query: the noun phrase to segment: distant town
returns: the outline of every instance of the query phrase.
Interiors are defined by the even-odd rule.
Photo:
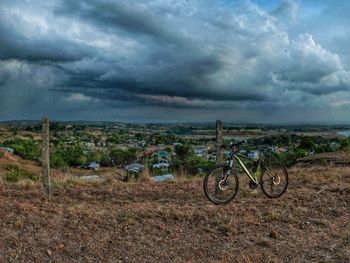
[[[96,171],[105,168],[113,167],[126,171],[122,179],[127,181],[131,177],[136,177],[146,168],[151,175],[167,178],[179,173],[183,173],[189,176],[197,176],[203,174],[215,164],[216,156],[215,124],[139,124],[84,122],[69,123],[51,122],[50,127],[51,157],[51,167],[63,170],[74,168]],[[319,153],[341,150],[349,147],[349,126],[309,126],[301,125],[297,126],[279,125],[272,126],[264,125],[241,125],[225,124],[224,129],[225,144],[235,140],[244,142],[239,150],[241,154],[245,154],[251,158],[257,158],[261,147],[265,148],[279,156],[280,160],[287,166],[293,165],[301,158]],[[25,122],[7,122],[0,125],[0,147],[2,154],[10,154],[19,155],[21,158],[40,162],[41,123]]]

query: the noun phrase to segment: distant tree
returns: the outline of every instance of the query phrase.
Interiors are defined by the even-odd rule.
[[[68,161],[69,165],[74,167],[79,166],[86,164],[87,160],[87,158],[84,154],[84,150],[83,150],[82,146],[78,145],[71,145],[73,146],[68,146],[66,150]]]
[[[177,144],[175,148],[176,158],[180,160],[184,160],[189,157],[194,155],[194,151],[192,147],[188,144]]]
[[[63,124],[53,122],[53,123],[50,124],[50,131],[52,132],[61,131],[65,130],[65,126],[61,125]],[[38,130],[40,130],[40,128],[38,125]]]
[[[135,135],[135,139],[140,140],[138,141],[143,140],[144,136],[142,133],[136,133]]]
[[[52,166],[61,168],[66,167],[74,167],[81,166],[86,164],[88,160],[87,156],[85,156],[83,148],[78,144],[75,144],[67,146],[64,145],[60,145],[56,148],[54,150],[50,158]]]
[[[318,153],[329,152],[330,150],[329,145],[324,143],[320,143],[322,144],[318,144],[315,148],[315,152]]]
[[[88,162],[97,162],[102,166],[103,166],[107,167],[112,165],[111,161],[107,152],[93,152],[88,155]]]
[[[135,160],[136,158],[136,149],[132,149],[124,150],[117,148],[115,148],[110,151],[109,156],[110,160],[116,165],[120,165],[129,163]]]
[[[166,147],[164,150],[167,152],[172,152],[172,149],[170,147]]]
[[[34,160],[38,160],[38,159],[40,155],[40,150],[38,145],[36,141],[31,140],[23,139],[16,138],[16,139],[4,141],[2,145],[13,148],[15,153],[24,159]]]
[[[68,167],[68,164],[65,159],[64,156],[56,153],[54,153],[50,155],[50,162],[52,167],[58,168],[62,169]]]
[[[194,156],[190,156],[184,160],[183,165],[190,175],[197,175],[198,173],[205,172],[211,169],[215,166],[215,163],[207,160],[205,158],[201,157]]]
[[[313,141],[311,137],[309,136],[303,136],[301,139],[299,147],[303,149],[313,149],[315,146]]]
[[[295,164],[299,158],[305,157],[307,154],[307,150],[303,149],[295,149],[297,150],[290,151],[283,153],[279,154],[279,158],[282,163],[286,166],[289,167]]]
[[[107,141],[109,143],[113,143],[117,144],[122,142],[123,141],[121,136],[119,136],[115,134],[113,135],[108,136]]]
[[[110,166],[112,165],[111,160],[108,153],[104,152],[103,152],[101,156],[100,163],[101,166],[106,166],[104,167]]]
[[[349,147],[350,143],[349,145],[349,138],[345,138],[341,140],[340,145],[341,143],[341,148],[344,148],[342,149]]]

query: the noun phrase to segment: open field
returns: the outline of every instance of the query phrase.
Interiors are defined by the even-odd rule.
[[[290,186],[286,194],[278,199],[270,200],[259,191],[255,195],[248,189],[246,181],[242,181],[240,194],[231,204],[224,206],[212,206],[204,197],[201,179],[186,179],[165,183],[85,183],[74,181],[56,185],[52,203],[43,200],[40,185],[0,185],[0,262],[199,262],[347,262],[350,257],[350,167],[322,167],[314,166],[305,168],[291,168],[290,173]]]

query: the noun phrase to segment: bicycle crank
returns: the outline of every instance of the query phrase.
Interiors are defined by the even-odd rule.
[[[257,185],[254,181],[250,180],[249,183],[249,187],[252,189],[256,189],[258,185],[258,183]]]
[[[218,185],[220,190],[224,191],[225,190],[227,189],[228,184],[229,183],[225,182],[225,180],[220,180],[219,185]]]
[[[279,176],[275,176],[273,179],[273,184],[276,185],[280,184],[281,180]]]

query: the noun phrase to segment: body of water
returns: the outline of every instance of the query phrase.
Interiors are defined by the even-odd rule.
[[[349,138],[350,134],[350,130],[346,130],[337,132],[339,134],[343,136],[348,136]]]

